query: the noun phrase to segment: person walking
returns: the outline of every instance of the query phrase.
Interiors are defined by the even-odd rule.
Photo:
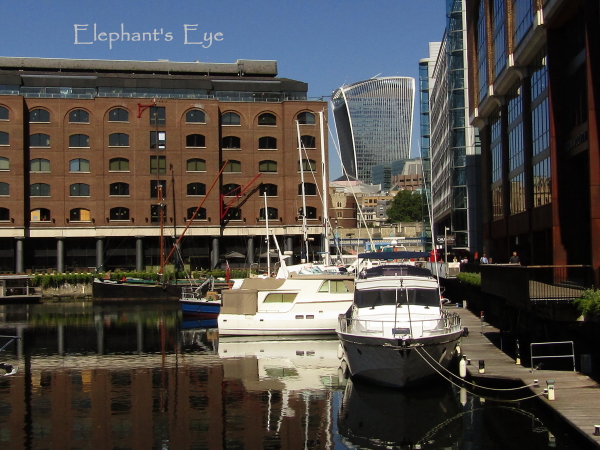
[[[518,256],[516,251],[514,251],[511,256],[509,262],[512,264],[520,264],[520,260],[519,256]]]
[[[482,254],[484,255],[480,258],[480,264],[489,264],[488,258],[487,258],[486,254]]]

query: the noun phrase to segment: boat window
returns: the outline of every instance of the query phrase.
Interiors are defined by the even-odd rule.
[[[439,306],[439,297],[437,289],[422,289],[392,290],[382,290],[358,291],[356,295],[355,304],[359,307],[372,307],[384,305],[393,305],[397,303],[403,305]]]
[[[321,286],[318,292],[333,293],[348,293],[349,291],[347,287],[344,283],[344,281],[338,280],[325,280]]]
[[[269,293],[266,297],[263,303],[293,303],[298,293]]]

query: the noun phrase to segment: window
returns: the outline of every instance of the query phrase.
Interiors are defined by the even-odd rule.
[[[317,211],[315,207],[310,207],[310,206],[306,208],[307,213],[306,216],[307,219],[316,219],[317,217]],[[302,217],[303,215],[303,208],[299,208],[299,216]]]
[[[206,209],[201,207],[196,215],[193,220],[207,220],[207,218]],[[192,207],[187,209],[187,220],[191,220],[195,213],[197,208]]]
[[[265,195],[268,197],[273,197],[277,196],[278,187],[274,184],[265,183],[260,185],[260,189],[259,190],[260,196],[264,197]]]
[[[348,293],[349,290],[344,281],[340,280],[325,280],[321,286],[318,292],[323,293]]]
[[[310,159],[303,159],[302,162],[302,170],[305,171],[316,171],[316,163],[314,160]],[[298,171],[300,172],[301,169],[300,162],[298,164]]]
[[[2,207],[0,207],[0,221],[9,221],[10,219],[10,210],[6,208]]]
[[[45,183],[36,183],[30,185],[30,196],[33,197],[49,197],[50,195],[50,185]]]
[[[34,209],[30,211],[30,219],[32,222],[45,221],[50,221],[51,217],[50,210],[45,208],[40,208],[38,209]]]
[[[74,159],[69,162],[69,171],[72,172],[89,172],[90,170],[90,165],[89,160],[85,159]]]
[[[50,121],[50,113],[47,111],[43,109],[34,109],[29,112],[29,122],[32,123],[49,123]]]
[[[50,136],[46,134],[38,133],[37,133],[30,136],[30,147],[50,147]]]
[[[547,204],[551,202],[551,163],[550,165],[551,158],[545,158],[539,163],[533,166],[533,187],[534,207],[538,207]]]
[[[110,184],[109,189],[109,195],[112,196],[128,196],[129,194],[129,183],[118,182]]]
[[[8,158],[4,157],[0,157],[0,171],[9,171],[10,169],[10,163]]]
[[[87,111],[78,109],[79,110],[74,110],[70,112],[69,117],[69,122],[72,123],[89,123],[89,114]]]
[[[197,110],[191,110],[186,113],[186,123],[205,123],[205,114],[203,111]]]
[[[225,196],[236,196],[240,194],[241,192],[241,186],[237,184],[233,183],[229,183],[231,184],[227,184],[223,185],[222,190],[222,194]]]
[[[303,125],[314,125],[315,123],[315,115],[309,112],[302,112],[297,115],[297,120],[299,124]]]
[[[80,148],[85,148],[89,147],[89,136],[84,134],[74,134],[69,137],[69,147]]]
[[[231,112],[227,112],[222,115],[222,125],[228,125],[226,126],[235,125],[239,125],[241,124],[240,117],[237,113]]]
[[[9,145],[9,133],[4,132],[0,131],[0,145],[5,145],[5,146]]]
[[[268,215],[268,219],[271,220],[275,220],[279,218],[278,213],[278,209],[276,208],[271,207],[267,207]],[[261,208],[259,211],[259,220],[265,220],[265,208]]]
[[[239,137],[233,136],[227,136],[222,138],[222,149],[234,149],[239,150],[241,147],[241,140]]]
[[[187,160],[187,171],[190,172],[205,172],[206,170],[206,164],[205,160],[197,158],[195,158]]]
[[[259,142],[258,147],[260,149],[277,149],[277,139],[273,137],[266,136],[264,137],[259,138]]]
[[[46,159],[38,158],[30,160],[30,172],[50,172],[50,161]]]
[[[150,173],[153,174],[165,174],[166,172],[166,156],[150,156]]]
[[[156,205],[151,205],[151,209],[150,214],[152,223],[159,223],[161,218],[160,216],[161,212],[161,205],[155,204]],[[166,205],[162,205],[162,219],[164,223],[164,221],[166,217]]]
[[[223,173],[237,173],[241,172],[241,164],[239,161],[233,160],[229,160],[225,166]]]
[[[308,196],[312,196],[317,195],[317,192],[316,185],[312,183],[304,183],[304,194]],[[298,186],[298,195],[302,196],[302,184],[301,182]],[[337,206],[341,207],[341,203],[339,201]]]
[[[259,161],[259,172],[264,173],[276,173],[277,171],[277,162],[275,161],[269,160]]]
[[[161,149],[165,149],[166,147],[166,132],[162,131],[158,131],[158,148]],[[156,149],[157,142],[156,141],[157,132],[155,131],[151,131],[150,134],[150,148],[152,149]]]
[[[165,107],[161,107],[151,106],[150,109],[150,115],[149,113],[150,121],[150,125],[163,124],[167,123],[166,122],[166,114]]]
[[[122,221],[129,220],[129,209],[124,207],[116,207],[110,209],[110,221]]]
[[[264,303],[293,303],[298,293],[268,293],[263,302]]]
[[[109,160],[109,171],[129,171],[129,160],[124,158],[114,158]]]
[[[109,112],[109,122],[128,122],[128,113],[125,109],[119,108],[115,108]]]
[[[9,120],[9,112],[7,108],[3,107],[0,106],[0,120]]]
[[[225,214],[224,219],[227,220],[241,220],[242,218],[241,212],[241,208],[234,207],[230,207],[228,211]],[[225,206],[224,209],[225,211]]]
[[[162,197],[164,198],[167,192],[167,185],[165,180],[151,180],[150,185],[150,198],[158,198],[158,188],[160,185],[162,192]]]
[[[87,222],[91,221],[91,219],[90,210],[82,208],[75,208],[70,210],[69,217],[70,221],[76,221],[74,222],[81,221]]]
[[[196,182],[192,183],[187,184],[187,195],[190,196],[201,196],[206,195],[206,187],[204,183]]]
[[[125,147],[129,146],[129,135],[124,133],[114,133],[109,135],[109,146],[125,146]]]
[[[270,113],[264,113],[259,116],[258,121],[258,125],[269,126],[275,126],[276,124],[276,116]]]
[[[302,148],[311,149],[315,149],[316,147],[316,141],[314,136],[304,135],[302,135],[300,140]]]
[[[186,147],[191,147],[204,148],[205,146],[205,136],[200,134],[192,134],[186,136]]]
[[[9,184],[4,182],[0,182],[0,196],[9,196],[10,194],[10,188]]]
[[[73,197],[86,196],[90,196],[90,187],[88,184],[82,183],[75,183],[70,185],[70,196]]]

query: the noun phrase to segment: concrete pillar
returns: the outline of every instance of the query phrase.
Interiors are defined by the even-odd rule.
[[[144,261],[143,240],[143,236],[136,236],[136,271],[139,272],[143,272],[145,268],[144,265]]]
[[[56,247],[57,255],[57,259],[56,263],[57,267],[57,272],[60,273],[64,273],[65,271],[64,258],[64,238],[60,237],[58,238],[57,239],[57,249]]]
[[[16,238],[15,259],[15,273],[24,273],[24,256],[23,252],[24,238]]]
[[[213,237],[212,239],[212,243],[211,264],[211,269],[212,269],[216,268],[219,263],[219,238],[217,237]]]
[[[104,237],[97,237],[96,240],[96,271],[101,272],[105,271],[104,270]]]
[[[254,239],[253,235],[248,237],[247,246],[247,256],[246,261],[250,266],[254,261],[255,256],[254,251]]]

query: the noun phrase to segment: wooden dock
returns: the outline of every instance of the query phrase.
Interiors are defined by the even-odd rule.
[[[520,381],[525,385],[532,385],[535,379],[539,381],[539,387],[532,387],[530,391],[526,389],[519,390],[522,398],[541,392],[547,387],[547,380],[555,380],[555,400],[550,401],[545,394],[539,397],[542,401],[568,423],[581,432],[591,442],[600,447],[600,435],[594,435],[596,425],[600,425],[600,385],[589,377],[580,373],[571,371],[535,370],[516,364],[515,360],[502,351],[489,339],[500,335],[500,330],[484,322],[483,333],[480,318],[467,309],[452,307],[448,307],[449,312],[456,312],[461,316],[463,326],[468,328],[470,334],[462,339],[461,349],[466,358],[471,360],[471,365],[466,366],[470,375],[480,379],[484,378],[512,380]],[[485,360],[485,374],[479,374],[479,360]]]

